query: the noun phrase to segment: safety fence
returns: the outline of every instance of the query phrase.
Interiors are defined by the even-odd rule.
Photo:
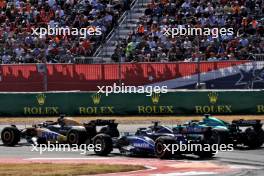
[[[264,114],[264,91],[259,90],[249,91],[222,91],[218,90],[202,91],[188,91],[176,91],[160,94],[153,93],[150,97],[145,94],[141,94],[137,93],[131,94],[126,93],[114,94],[113,93],[108,96],[104,94],[93,92],[60,92],[38,93],[0,93],[0,116],[57,116],[62,113],[68,115],[76,116],[103,115],[167,115],[202,114],[210,113],[211,114]]]
[[[201,73],[201,77],[207,73],[219,70],[220,76],[226,76],[221,69],[226,69],[225,73],[235,72],[235,67],[250,62],[248,61],[223,61],[219,62],[186,62],[164,63],[133,63],[111,64],[31,64],[9,65],[0,65],[0,91],[32,92],[41,91],[67,91],[71,90],[90,91],[97,90],[97,86],[106,86],[122,82],[127,85],[145,85],[157,83],[173,79],[184,78],[180,81],[188,82],[188,77],[192,76],[196,76],[194,82],[199,81],[199,76]]]

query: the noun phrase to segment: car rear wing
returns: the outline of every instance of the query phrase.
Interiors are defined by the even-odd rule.
[[[173,133],[176,134],[183,134],[188,135],[195,134],[199,134],[203,135],[204,134],[209,134],[207,133],[212,131],[212,128],[207,126],[206,127],[202,127],[198,128],[194,126],[193,127],[191,126],[183,126],[179,125],[177,128],[173,128]]]
[[[109,125],[109,126],[113,125],[117,125],[117,122],[116,124],[114,119],[108,120],[97,119],[95,120],[91,120],[90,122],[86,123],[83,124],[88,125],[101,126],[105,126]]]
[[[232,121],[232,125],[241,126],[241,127],[256,126],[262,126],[261,120],[247,120],[242,119],[238,120],[234,120]]]

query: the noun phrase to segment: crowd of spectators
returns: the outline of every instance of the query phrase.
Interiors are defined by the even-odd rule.
[[[123,12],[129,8],[130,0],[0,0],[0,64],[19,63],[38,63],[42,62],[55,63],[69,63],[74,62],[73,58],[76,56],[80,57],[81,56],[87,57],[91,56],[95,50],[100,44],[111,30],[117,23],[118,19]],[[100,27],[102,31],[102,35],[98,36],[88,36],[84,38],[68,35],[62,35],[46,36],[40,37],[36,35],[32,35],[32,28],[47,28],[47,26],[65,27],[72,28],[86,28],[92,26]]]
[[[157,62],[178,61],[190,61],[205,60],[209,61],[230,60],[237,60],[248,59],[251,54],[264,54],[264,33],[263,29],[264,19],[264,0],[154,0],[146,6],[144,15],[140,17],[137,29],[132,32],[125,38],[121,38],[116,44],[115,52],[112,56],[112,60],[126,62],[149,62],[153,61]],[[234,35],[225,35],[215,38],[211,36],[200,35],[192,36],[190,35],[173,37],[164,35],[164,29],[169,28],[180,28],[178,27],[207,28],[233,28]]]

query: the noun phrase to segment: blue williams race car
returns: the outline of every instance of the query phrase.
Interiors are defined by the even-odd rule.
[[[201,157],[213,157],[216,152],[210,149],[205,151],[202,149],[205,145],[210,146],[216,143],[210,127],[204,127],[203,130],[197,131],[190,131],[190,133],[175,134],[171,128],[161,125],[157,122],[155,122],[154,125],[147,128],[139,128],[133,136],[128,134],[117,138],[113,138],[106,134],[99,134],[95,136],[92,140],[95,145],[101,145],[101,149],[94,152],[98,155],[105,156],[112,152],[114,148],[118,149],[121,154],[132,156],[130,155],[145,156],[155,156],[162,159],[169,158],[173,158],[181,154],[193,154],[197,155]],[[179,146],[182,145],[189,145],[191,144],[198,144],[201,146],[201,150],[197,151],[184,150],[186,151],[175,150],[175,145]],[[201,135],[194,140],[189,140],[187,136],[191,133]]]

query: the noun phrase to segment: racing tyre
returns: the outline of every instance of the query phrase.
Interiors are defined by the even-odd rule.
[[[213,151],[208,151],[204,152],[200,152],[196,154],[201,158],[211,158],[215,155]]]
[[[221,131],[213,130],[212,131],[212,138],[214,139],[215,143],[219,145],[223,143],[223,139],[224,141],[222,134],[221,136]]]
[[[220,137],[213,134],[212,135],[211,137],[206,137],[201,141],[202,147],[202,151],[199,151],[195,152],[194,154],[198,155],[200,158],[211,158],[215,155],[215,151],[213,150],[212,146],[218,144],[216,145],[220,144],[218,142],[218,137]],[[209,150],[203,151],[204,150],[205,150],[205,148]]]
[[[19,130],[15,127],[11,126],[12,127],[6,127],[2,130],[1,137],[2,140],[4,145],[9,146],[13,146],[17,145],[20,140],[21,136],[21,134]]]
[[[229,135],[229,131],[227,130],[217,129],[213,129],[212,131],[212,135],[217,144],[228,144],[232,142],[232,141]]]
[[[155,142],[155,146],[154,151],[155,149],[155,154],[158,158],[163,159],[168,159],[172,158],[172,151],[167,150],[165,146],[166,145],[172,144],[176,142],[175,141],[169,138],[165,137],[161,137],[157,138]]]
[[[93,143],[95,148],[94,151],[96,155],[103,156],[107,156],[113,149],[113,145],[112,140],[110,136],[105,134],[100,134],[96,135],[93,139]],[[97,146],[99,145],[101,146],[97,148],[96,146]]]
[[[81,131],[74,129],[70,130],[67,134],[67,142],[71,145],[76,144],[78,145],[85,144],[86,138],[86,133],[85,131]]]
[[[214,151],[210,151],[212,150],[208,151],[201,151],[196,153],[196,155],[197,155],[201,158],[211,158],[215,155]]]
[[[245,131],[246,136],[246,140],[244,144],[250,148],[258,148],[262,146],[264,142],[264,131],[261,129],[257,131],[255,131],[255,130],[251,128],[247,128]]]

